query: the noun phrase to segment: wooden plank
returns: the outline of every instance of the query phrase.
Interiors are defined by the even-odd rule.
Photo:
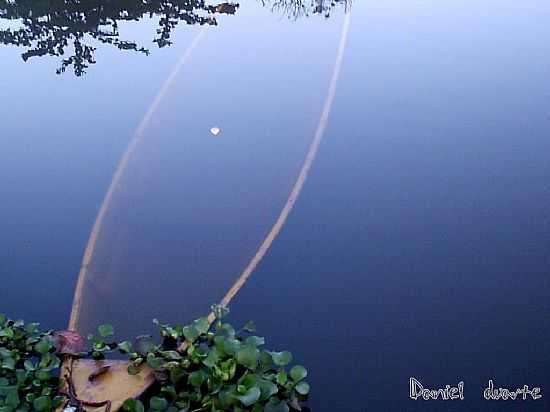
[[[146,365],[142,366],[141,372],[137,375],[130,375],[127,371],[128,362],[124,361],[102,361],[84,360],[74,360],[72,368],[72,377],[78,398],[83,401],[90,402],[101,402],[107,400],[111,400],[111,410],[114,411],[118,410],[126,399],[139,397],[149,387],[154,383],[154,375],[152,370]],[[105,408],[84,407],[87,412],[105,412]],[[106,371],[91,379],[90,378],[106,367],[109,367]],[[64,363],[64,370],[66,373],[69,362]]]

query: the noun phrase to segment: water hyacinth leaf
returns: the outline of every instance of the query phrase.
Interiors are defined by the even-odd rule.
[[[252,346],[247,345],[237,351],[236,355],[236,359],[239,364],[245,366],[250,369],[254,370],[257,366],[259,357],[259,353],[258,349]]]
[[[239,389],[239,386],[238,388],[241,392],[242,393],[246,392],[249,388],[256,386],[257,386],[259,380],[257,375],[255,374],[247,373],[238,381],[240,387],[241,385],[243,389]]]
[[[281,351],[283,352],[271,352],[271,356],[275,365],[280,366],[285,366],[292,362],[292,355],[290,352],[286,351]]]
[[[135,363],[130,363],[127,368],[127,371],[129,375],[136,375],[140,373],[140,367],[134,364]]]
[[[4,402],[8,406],[15,409],[19,405],[20,401],[18,393],[17,388],[14,387],[11,391],[10,389],[6,394]]]
[[[155,353],[149,353],[147,356],[147,365],[153,369],[158,369],[162,367],[163,362],[161,358],[157,358],[154,354]]]
[[[249,321],[244,325],[243,330],[249,332],[249,333],[253,333],[256,332],[256,326],[254,322],[253,321]]]
[[[282,386],[284,386],[286,383],[288,378],[286,372],[284,371],[279,371],[276,378],[278,384]]]
[[[170,370],[170,381],[174,384],[178,383],[185,375],[183,368],[179,367],[175,367]]]
[[[258,401],[261,395],[261,390],[257,387],[253,387],[249,389],[242,395],[236,397],[243,405],[248,407],[252,405]]]
[[[154,341],[152,337],[148,335],[141,335],[136,338],[135,343],[135,348],[136,352],[140,354],[145,356],[148,352],[152,352],[156,346]]]
[[[122,409],[127,412],[144,412],[144,406],[141,401],[133,399],[127,399],[123,404]]]
[[[265,340],[263,337],[255,336],[250,336],[245,340],[246,344],[248,344],[254,346],[261,346],[265,344]]]
[[[52,364],[58,359],[49,353],[44,353],[41,358],[38,366],[41,368],[45,368],[52,365]]]
[[[47,370],[41,370],[37,372],[37,378],[42,381],[46,381],[50,379],[50,372]]]
[[[168,405],[168,401],[164,398],[156,396],[153,396],[150,400],[150,406],[153,410],[158,411],[163,411],[167,409]]]
[[[118,348],[120,352],[125,354],[133,352],[132,351],[132,344],[128,341],[124,341],[118,344]]]
[[[114,329],[112,325],[108,324],[103,324],[98,327],[98,331],[101,337],[106,338],[114,335]]]
[[[202,361],[204,365],[210,368],[212,368],[216,365],[220,358],[217,352],[213,350],[209,352],[207,358]]]
[[[237,339],[231,338],[224,338],[223,345],[223,350],[226,354],[230,355],[234,355],[240,348],[241,347],[241,343]]]
[[[220,406],[225,410],[230,410],[230,406],[234,404],[238,401],[235,396],[235,385],[230,385],[226,387],[225,388],[225,389],[220,390],[219,395]]]
[[[308,394],[310,390],[310,386],[307,382],[303,381],[301,381],[296,385],[295,390],[301,395],[306,395]]]
[[[7,348],[1,347],[0,348],[0,357],[3,358],[9,357],[13,357],[13,355],[12,351],[8,350]]]
[[[21,385],[24,384],[30,374],[30,373],[23,369],[18,369],[15,371],[16,379],[17,383]],[[0,385],[1,387],[1,383]]]
[[[193,323],[193,325],[197,331],[201,334],[206,334],[210,328],[210,324],[208,320],[209,319],[205,317],[197,319]]]
[[[57,396],[53,398],[52,405],[54,409],[56,409],[61,406],[64,402],[65,401],[65,397],[63,396]]]
[[[271,398],[266,404],[264,408],[264,412],[289,412],[289,408],[286,402],[275,398]]]
[[[211,310],[214,315],[215,319],[221,320],[221,319],[229,314],[229,308],[225,306],[219,304],[215,304],[211,306]]]
[[[301,366],[292,368],[288,376],[285,367],[292,359],[290,352],[270,352],[258,348],[266,343],[264,338],[242,333],[252,331],[251,326],[237,331],[229,324],[217,322],[213,331],[205,318],[192,322],[185,330],[194,340],[183,353],[175,350],[185,335],[183,326],[174,327],[168,324],[159,324],[161,340],[158,344],[150,337],[139,337],[132,350],[131,342],[106,343],[102,337],[92,337],[89,344],[90,352],[102,357],[117,350],[128,355],[128,373],[137,374],[146,361],[153,368],[157,384],[148,395],[149,402],[146,408],[137,400],[126,400],[121,409],[126,412],[181,412],[200,411],[219,412],[223,411],[244,412],[282,412],[301,409],[297,399],[304,399],[299,395],[309,392],[309,386],[304,380],[308,372]],[[65,344],[63,332],[40,332],[37,326],[27,327],[21,322],[19,328],[10,319],[0,330],[11,329],[14,339],[1,339],[0,358],[0,412],[54,412],[66,402],[66,396],[59,396],[57,370],[60,366],[60,358],[56,355],[66,351],[77,353],[77,349],[59,350]],[[8,363],[13,362],[13,370],[5,369],[6,358]],[[10,387],[16,388],[8,398],[6,394]],[[104,330],[102,335],[110,335],[115,330]],[[84,350],[78,349],[77,356],[85,355]],[[79,340],[84,340],[78,335],[74,336]]]
[[[217,333],[224,335],[228,337],[234,337],[236,334],[236,332],[232,325],[231,325],[227,323],[222,323],[217,329]]]
[[[36,323],[30,323],[26,325],[25,326],[25,332],[31,335],[35,334],[39,331],[38,330],[40,324],[35,322]]]
[[[224,381],[229,381],[235,376],[237,365],[236,361],[232,358],[222,362],[215,370],[218,376]]]
[[[0,337],[5,337],[9,339],[13,339],[14,335],[14,330],[8,327],[6,328],[0,329]]]
[[[41,396],[37,398],[33,401],[33,403],[34,409],[39,412],[49,410],[51,409],[51,399],[47,396]]]
[[[264,401],[268,399],[272,396],[278,393],[278,389],[277,385],[270,381],[265,379],[261,379],[258,383],[261,393],[261,400]]]
[[[199,387],[202,385],[202,384],[206,379],[205,373],[201,370],[193,372],[189,376],[189,382],[192,386]]]
[[[292,410],[295,410],[302,411],[302,406],[301,408],[300,402],[296,396],[292,396],[288,404]]]
[[[0,364],[1,368],[10,370],[14,370],[15,368],[15,362],[14,358],[10,357],[6,358],[4,358]]]
[[[165,359],[176,361],[174,360],[181,360],[182,357],[181,356],[177,351],[165,351],[161,352],[161,354]]]
[[[175,399],[177,396],[177,394],[175,386],[168,383],[165,384],[165,385],[161,387],[161,393],[165,399]]]
[[[199,334],[198,330],[193,326],[187,326],[183,327],[183,334],[186,340],[192,343],[193,342],[198,338]]]
[[[266,370],[271,368],[273,365],[273,360],[271,354],[267,351],[262,350],[260,354],[260,363],[262,367],[262,368]]]
[[[304,367],[300,365],[295,365],[290,371],[290,375],[293,380],[293,381],[298,382],[306,378],[307,376],[307,371]]]

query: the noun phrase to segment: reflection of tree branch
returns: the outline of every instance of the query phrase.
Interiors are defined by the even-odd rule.
[[[33,57],[46,56],[62,57],[61,65],[57,70],[58,75],[71,67],[77,76],[83,75],[89,66],[96,63],[94,56],[96,48],[86,43],[86,38],[90,38],[102,44],[109,44],[123,51],[133,51],[149,55],[149,50],[132,41],[120,39],[118,27],[120,22],[129,21],[138,21],[146,17],[158,17],[158,27],[153,41],[160,48],[171,45],[171,34],[175,27],[181,22],[191,25],[218,25],[215,16],[219,14],[235,14],[239,6],[237,3],[223,2],[216,4],[207,4],[207,0],[0,0],[0,19],[17,21],[19,28],[0,30],[0,44],[13,45],[27,49],[22,55],[24,62]],[[297,18],[317,14],[329,17],[333,9],[343,5],[348,8],[352,0],[257,0],[263,5],[292,18]],[[71,46],[74,53],[64,58],[66,50]]]
[[[62,61],[58,73],[66,72],[67,67],[73,66],[75,75],[81,76],[90,65],[95,63],[94,56],[95,48],[83,42],[86,35],[101,43],[113,45],[121,50],[129,50],[149,54],[146,48],[138,46],[135,42],[119,39],[118,25],[119,21],[137,21],[145,17],[160,16],[158,33],[159,37],[153,40],[160,48],[170,44],[171,31],[182,21],[188,24],[213,25],[217,24],[214,14],[235,14],[239,5],[225,2],[210,6],[203,0],[88,0],[84,1],[74,0],[0,0],[0,18],[20,21],[22,27],[15,30],[10,29],[0,30],[0,43],[28,48],[21,56],[26,61],[32,57],[49,55],[54,56],[63,56],[71,41],[75,53]]]
[[[351,6],[352,0],[257,0],[264,6],[270,7],[272,11],[277,12],[294,19],[302,17],[306,17],[313,14],[320,14],[328,18],[335,7],[343,6],[347,8],[347,7]]]

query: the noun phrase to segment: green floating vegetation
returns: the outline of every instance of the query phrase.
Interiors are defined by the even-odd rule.
[[[223,319],[228,312],[226,308],[216,305],[212,307],[216,320],[211,324],[207,318],[198,319],[185,326],[173,326],[153,320],[159,330],[160,340],[149,336],[140,336],[133,342],[126,341],[120,342],[112,341],[115,329],[109,324],[98,326],[98,335],[89,335],[87,349],[83,338],[72,332],[41,332],[38,324],[11,320],[0,314],[0,412],[52,411],[61,406],[78,408],[73,399],[59,389],[59,371],[63,356],[102,359],[115,352],[123,353],[128,359],[128,374],[139,374],[144,364],[153,369],[156,383],[143,399],[126,399],[122,409],[127,412],[213,412],[220,411],[243,412],[287,412],[302,409],[311,388],[306,381],[309,372],[301,365],[291,366],[293,357],[289,351],[278,352],[264,349],[265,339],[255,335],[255,326],[251,321],[238,331]]]
[[[21,320],[10,320],[0,313],[0,412],[50,411],[62,405],[65,398],[58,393],[59,381],[58,377],[61,360],[56,351],[53,332],[40,332],[38,323],[30,323],[26,324]]]

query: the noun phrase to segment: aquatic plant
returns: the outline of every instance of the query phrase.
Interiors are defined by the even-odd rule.
[[[77,398],[72,386],[70,371],[65,377],[64,389],[59,389],[60,381],[57,377],[62,361],[78,357],[104,358],[117,351],[128,357],[128,374],[139,374],[146,364],[154,373],[156,383],[143,399],[127,399],[121,408],[127,412],[178,412],[186,411],[287,412],[291,410],[301,410],[310,389],[306,380],[307,370],[301,365],[291,366],[293,355],[287,351],[271,351],[264,348],[265,338],[255,335],[255,326],[251,321],[238,331],[223,319],[228,309],[215,305],[212,317],[198,319],[187,325],[171,325],[153,321],[159,330],[160,340],[147,336],[139,336],[134,342],[113,340],[114,330],[109,324],[99,326],[97,335],[88,336],[89,348],[83,351],[83,339],[74,332],[41,332],[37,323],[26,324],[22,321],[13,321],[0,314],[0,412],[52,411],[61,406],[77,409],[87,405]],[[108,402],[104,402],[101,406],[108,408]]]
[[[30,323],[26,324],[21,320],[10,320],[0,313],[0,412],[51,411],[61,405],[65,399],[58,391],[59,383],[58,374],[61,363],[61,359],[56,347],[53,331],[41,332],[37,323]]]
[[[140,365],[145,363],[155,371],[156,380],[161,384],[159,393],[149,399],[149,409],[155,411],[239,411],[268,412],[289,411],[290,408],[300,410],[300,401],[305,400],[310,388],[306,381],[307,371],[303,366],[297,365],[289,369],[293,354],[287,351],[277,352],[264,349],[265,338],[254,335],[255,327],[250,321],[238,332],[228,323],[223,322],[224,309],[219,307],[214,310],[216,319],[212,327],[207,317],[196,320],[190,325],[175,327],[157,322],[163,340],[160,345],[149,346],[146,350],[131,352],[130,357],[129,373],[138,373]],[[124,404],[124,409],[129,412],[140,412],[143,408],[136,401],[130,400]],[[185,351],[175,351],[176,347],[185,348]]]

